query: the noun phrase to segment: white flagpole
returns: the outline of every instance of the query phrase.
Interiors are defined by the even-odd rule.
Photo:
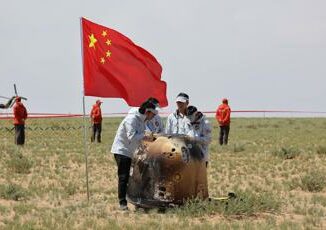
[[[87,128],[86,119],[85,98],[85,94],[83,90],[83,114],[84,132],[84,147],[85,165],[86,180],[87,196],[87,200],[89,203],[89,196],[90,198],[89,190],[88,171],[88,162],[87,143]],[[80,18],[80,29],[81,47],[82,65],[82,70],[83,68],[83,63],[84,59],[83,54],[83,37],[82,22],[82,18]]]
[[[88,162],[87,145],[87,127],[85,109],[85,97],[83,94],[83,113],[84,129],[84,142],[85,158],[85,165],[86,179],[87,195],[87,200],[89,203],[89,189],[88,172]]]

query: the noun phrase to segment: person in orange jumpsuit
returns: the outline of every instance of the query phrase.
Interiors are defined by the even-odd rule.
[[[222,104],[217,108],[216,115],[216,119],[219,124],[220,128],[219,139],[219,144],[222,145],[227,145],[228,143],[228,139],[230,128],[230,120],[231,110],[228,104],[228,99],[224,98],[222,101]]]
[[[20,145],[24,145],[25,141],[25,120],[26,120],[28,115],[25,107],[21,101],[21,97],[19,97],[17,96],[15,100],[15,104],[13,108],[14,120],[13,125],[14,123],[15,131],[15,144]]]
[[[91,116],[92,128],[91,142],[95,142],[95,136],[97,141],[99,143],[101,143],[101,139],[102,123],[102,119],[101,106],[102,102],[99,100],[98,99],[94,105],[93,105],[90,116]]]

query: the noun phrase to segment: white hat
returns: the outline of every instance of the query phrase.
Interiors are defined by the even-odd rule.
[[[179,102],[186,103],[189,99],[183,96],[179,96],[176,98],[176,102]]]
[[[189,96],[187,94],[183,93],[180,93],[177,95],[176,102],[180,102],[185,103],[189,101]]]

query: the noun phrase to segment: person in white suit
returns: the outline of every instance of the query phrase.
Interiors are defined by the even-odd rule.
[[[111,153],[114,154],[115,160],[117,164],[118,172],[118,196],[120,208],[122,210],[128,210],[126,195],[128,184],[131,162],[135,151],[139,146],[142,140],[146,138],[151,138],[145,136],[145,122],[152,119],[157,113],[156,106],[152,103],[146,101],[142,104],[138,110],[133,113],[129,113],[123,120],[120,124],[115,136],[111,149]]]
[[[208,166],[209,156],[209,145],[213,136],[211,136],[212,130],[209,120],[200,111],[199,112],[195,106],[188,106],[187,110],[188,126],[188,131],[187,135],[192,138],[196,141],[199,142],[203,155],[204,159],[206,163],[206,167]]]
[[[179,93],[176,99],[177,109],[177,110],[169,115],[167,119],[165,129],[165,133],[170,135],[173,134],[187,134],[187,120],[188,120],[186,116],[187,111],[187,107],[189,103],[189,97],[187,94],[183,93]]]

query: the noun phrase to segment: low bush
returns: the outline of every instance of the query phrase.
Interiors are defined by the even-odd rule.
[[[234,144],[233,147],[233,152],[235,153],[245,151],[245,145],[243,144]]]
[[[273,154],[274,155],[283,159],[292,159],[300,155],[301,151],[298,149],[291,147],[287,148],[283,147],[282,148],[274,151]]]
[[[326,146],[318,146],[316,150],[317,154],[322,155],[326,155]]]
[[[22,154],[20,153],[15,153],[10,156],[10,157],[6,162],[9,169],[13,172],[17,173],[26,174],[30,173],[30,170],[33,164],[33,162]]]
[[[0,185],[0,197],[4,199],[10,200],[14,200],[16,201],[24,199],[27,197],[27,192],[21,186],[13,184],[10,184],[6,185]]]
[[[301,178],[301,189],[305,191],[314,192],[319,192],[323,190],[325,188],[326,184],[326,176],[324,172],[320,171],[313,171],[307,173],[302,177]]]

